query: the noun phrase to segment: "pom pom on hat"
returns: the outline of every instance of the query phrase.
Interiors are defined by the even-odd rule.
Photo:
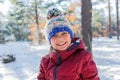
[[[45,35],[50,42],[50,40],[51,38],[58,33],[61,32],[65,31],[69,33],[71,37],[72,38],[73,38],[73,34],[74,35],[72,30],[71,27],[70,23],[65,19],[63,17],[59,16],[56,17],[51,19],[47,22],[47,23],[44,30],[45,31]]]
[[[58,9],[54,7],[52,7],[48,9],[47,14],[47,19],[50,19],[54,17],[61,16],[62,14],[62,12]]]

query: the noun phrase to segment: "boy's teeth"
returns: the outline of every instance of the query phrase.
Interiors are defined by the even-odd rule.
[[[58,44],[59,46],[60,44],[60,46],[65,44],[65,42],[63,43]]]

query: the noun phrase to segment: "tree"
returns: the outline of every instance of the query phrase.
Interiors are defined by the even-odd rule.
[[[11,0],[11,2],[13,6],[11,10],[10,11],[10,19],[15,21],[11,21],[14,22],[15,22],[16,25],[13,26],[17,26],[15,29],[16,32],[17,30],[17,33],[13,33],[16,35],[17,40],[24,40],[28,39],[29,29],[29,25],[35,22],[36,19],[37,21],[36,21],[38,25],[33,27],[37,27],[38,29],[36,30],[39,30],[38,26],[39,25],[38,21],[39,23],[38,15],[39,16],[37,12],[37,6],[38,2],[36,1],[35,3],[35,0],[31,1],[27,1],[15,0]],[[38,35],[36,31],[35,35],[38,41],[36,42],[38,42],[40,38],[38,38],[39,36],[39,32]]]
[[[112,32],[111,23],[111,9],[110,4],[110,0],[108,0],[108,9],[109,21],[109,26],[108,24],[109,30],[109,38],[112,38],[112,35],[111,30]]]
[[[119,41],[119,34],[120,36],[119,27],[119,14],[118,5],[119,1],[118,3],[119,0],[116,0],[116,8],[117,20],[117,38]]]
[[[28,30],[28,25],[27,21],[28,23],[27,19],[28,15],[26,12],[27,8],[26,10],[26,2],[22,2],[21,0],[10,0],[10,1],[12,5],[10,6],[9,13],[7,16],[8,20],[8,25],[7,26],[12,28],[12,34],[14,34],[17,41],[22,40],[28,40],[27,36],[28,36],[29,31]],[[29,16],[29,21],[31,19]]]
[[[85,42],[85,46],[86,45],[88,50],[92,51],[92,28],[91,24],[92,12],[92,5],[91,0],[82,0],[82,8],[80,9],[82,9],[81,13],[82,17],[82,33],[83,41]]]
[[[39,18],[38,15],[38,9],[37,4],[37,0],[35,0],[35,10],[36,18],[37,30],[37,36],[38,44],[40,44],[41,40],[40,34],[40,30],[38,18]]]

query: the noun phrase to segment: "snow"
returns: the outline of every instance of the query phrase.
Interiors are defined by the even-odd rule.
[[[36,80],[36,77],[38,73],[39,64],[40,62],[40,58],[45,55],[46,52],[47,54],[47,48],[49,48],[44,45],[40,46],[35,47],[37,46],[32,46],[30,43],[26,42],[16,42],[14,43],[9,43],[2,45],[0,45],[0,53],[1,55],[6,54],[14,54],[15,58],[16,56],[16,60],[17,61],[6,64],[2,64],[4,63],[0,62],[0,80]]]
[[[16,61],[11,63],[3,64],[1,60],[0,63],[0,80],[36,80],[36,77],[39,71],[39,64],[42,57],[47,54],[49,47],[47,43],[43,44],[40,46],[34,46],[30,44],[32,43],[26,42],[11,42],[13,43],[0,44],[0,55],[9,54],[14,54],[15,58],[16,56]],[[93,57],[97,65],[99,73],[101,80],[120,80],[120,57],[120,40],[118,40],[116,39],[118,38],[114,37],[111,39],[110,39],[106,37],[103,37],[99,38],[93,38]]]
[[[115,37],[111,39],[107,38],[102,38],[94,39],[93,42],[93,52],[94,58],[96,62],[97,66],[99,70],[99,74],[101,78],[101,80],[120,80],[120,75],[119,77],[120,73],[120,40],[116,40],[118,39]]]

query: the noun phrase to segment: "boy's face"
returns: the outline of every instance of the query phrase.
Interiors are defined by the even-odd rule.
[[[58,33],[52,37],[50,41],[51,41],[51,44],[53,48],[57,50],[62,51],[67,49],[71,42],[71,38],[69,33],[67,32],[60,32]]]

